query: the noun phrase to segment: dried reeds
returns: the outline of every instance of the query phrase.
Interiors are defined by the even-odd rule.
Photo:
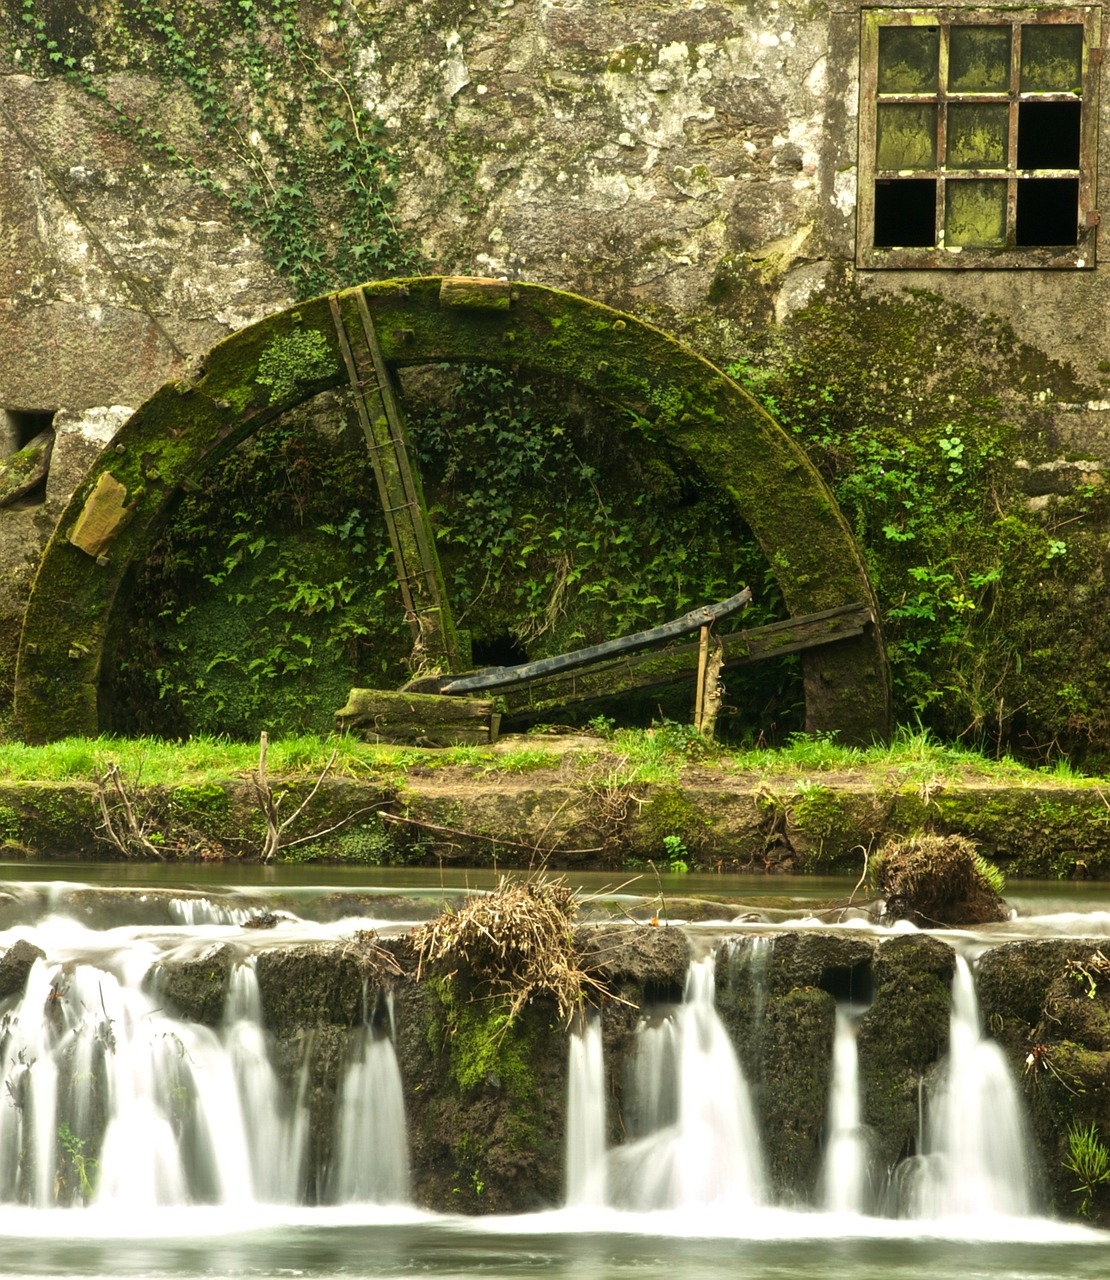
[[[606,994],[606,988],[583,967],[572,939],[572,923],[577,910],[576,896],[564,878],[537,873],[521,879],[503,875],[493,892],[471,895],[457,911],[450,908],[412,933],[418,959],[417,978],[429,970],[451,978],[458,976],[473,981],[486,996],[507,998],[510,1021],[535,996],[554,997],[562,1017],[568,1024],[588,993]]]

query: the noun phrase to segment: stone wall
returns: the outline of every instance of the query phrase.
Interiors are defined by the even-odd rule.
[[[888,398],[953,387],[954,415],[969,367],[1017,436],[1014,487],[1050,527],[1058,500],[1100,486],[1108,439],[1106,271],[862,271],[855,268],[860,7],[766,0],[740,6],[704,0],[518,0],[465,4],[458,0],[384,0],[372,9],[314,2],[265,9],[250,32],[220,36],[225,57],[207,70],[215,93],[241,114],[237,133],[221,126],[189,71],[189,51],[163,56],[155,5],[30,0],[21,16],[9,5],[0,59],[0,444],[14,455],[50,420],[56,433],[48,483],[0,505],[0,685],[9,686],[19,619],[44,540],[91,458],[129,411],[228,333],[295,300],[309,278],[347,285],[395,269],[511,277],[567,288],[652,320],[723,365],[745,357],[784,367],[813,341],[813,308],[844,330],[879,314],[886,325],[926,297],[942,340],[909,355],[868,336],[857,356]],[[344,156],[298,95],[306,74],[348,97],[350,148],[364,144],[358,121],[376,117],[385,195],[379,235],[356,263],[343,259],[341,205]],[[282,149],[300,147],[301,203],[314,206],[326,275],[293,274],[262,218],[243,211],[243,193],[270,180],[276,211]],[[1107,540],[1098,522],[1077,519],[1066,537],[1092,540],[1090,591],[1101,587]],[[303,78],[281,85],[282,58]],[[1054,593],[1051,606],[1066,609],[1073,596]]]

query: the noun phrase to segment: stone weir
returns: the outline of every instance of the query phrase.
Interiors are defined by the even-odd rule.
[[[565,1025],[553,1000],[536,996],[509,1019],[504,1001],[481,997],[463,972],[420,973],[412,938],[305,931],[293,937],[258,916],[219,932],[160,930],[149,915],[130,940],[54,917],[0,936],[0,1066],[9,1103],[0,1116],[0,1202],[76,1204],[108,1198],[154,1202],[224,1201],[235,1195],[312,1203],[342,1200],[405,1200],[434,1211],[473,1213],[526,1211],[560,1206],[566,1199],[570,1047],[588,1026],[600,1030],[590,1148],[610,1169],[591,1196],[634,1207],[683,1206],[666,1187],[629,1192],[644,1134],[686,1134],[683,1075],[699,1052],[710,1074],[699,1078],[700,1102],[745,1084],[754,1121],[752,1165],[761,1203],[828,1207],[831,1151],[846,1131],[859,1148],[853,1206],[861,1211],[929,1216],[919,1197],[937,1161],[964,1166],[980,1156],[945,1149],[941,1112],[959,1117],[958,1089],[991,1074],[982,1059],[957,1055],[956,1036],[1009,1060],[1002,1073],[1018,1114],[1018,1155],[999,1156],[1022,1187],[1002,1211],[1051,1211],[1107,1220],[1106,1180],[1078,1192],[1073,1137],[1081,1129],[1110,1136],[1110,963],[1091,939],[1009,943],[986,951],[977,964],[981,1011],[957,1011],[954,993],[968,960],[935,935],[816,928],[728,934],[647,924],[579,925],[573,937],[576,953],[597,982],[596,1001]],[[858,1117],[844,1121],[841,1026],[850,1012]],[[987,1116],[986,1160],[1003,1104],[978,1094],[966,1106]],[[703,1020],[684,1042],[681,1017],[695,999],[706,1003],[713,1030]],[[973,1213],[984,1207],[973,1188],[966,1202],[939,1201],[942,1209]],[[696,995],[687,981],[695,969],[704,979]]]

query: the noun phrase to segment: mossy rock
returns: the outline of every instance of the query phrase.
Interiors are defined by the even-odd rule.
[[[875,1152],[880,1167],[889,1167],[906,1155],[916,1153],[919,1134],[919,1091],[922,1081],[948,1049],[951,1004],[950,992],[955,963],[955,953],[946,944],[928,936],[905,936],[883,942],[873,965],[875,993],[871,1007],[861,1022],[857,1039],[863,1092],[863,1119],[875,1135]]]
[[[229,946],[225,944],[212,947],[199,956],[181,961],[167,960],[153,967],[147,975],[146,985],[165,1001],[178,1016],[210,1026],[220,1026],[223,1021],[232,968],[237,961],[236,952]]]
[[[681,999],[691,955],[689,939],[682,929],[648,925],[602,925],[577,927],[574,937],[583,965],[616,992],[627,993],[638,1005],[647,999]]]
[[[505,1020],[500,1002],[470,1000],[469,994],[442,979],[424,983],[399,982],[395,997],[395,1020],[409,1122],[414,1200],[433,1211],[479,1213],[532,1211],[556,1205],[562,1200],[566,1093],[567,1041],[553,1001],[536,998],[511,1022]]]
[[[279,1036],[319,1026],[335,1025],[349,1027],[360,1025],[365,1019],[367,990],[382,986],[386,973],[373,950],[357,940],[343,943],[323,943],[265,950],[258,955],[256,966],[265,1026]]]
[[[0,956],[0,1000],[22,992],[25,987],[28,976],[36,960],[46,958],[45,952],[25,939],[19,939]]]

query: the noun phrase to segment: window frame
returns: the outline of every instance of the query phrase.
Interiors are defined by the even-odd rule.
[[[1097,241],[1097,130],[1101,24],[1101,10],[1095,6],[1044,9],[862,8],[856,266],[869,269],[1000,268],[1095,268]],[[933,169],[901,171],[901,176],[937,181],[934,246],[875,246],[876,182],[888,172],[877,168],[878,102],[938,105],[938,152]],[[1022,25],[1075,24],[1083,27],[1081,95],[1020,92],[1020,27]],[[1039,177],[1062,175],[1079,180],[1077,244],[1064,246],[1017,245],[1014,241],[1017,181],[1035,175]],[[1017,119],[1021,102],[1079,101],[1080,105],[1079,168],[1063,170],[1017,168]],[[1010,59],[1011,81],[1009,91],[949,94],[946,81],[949,32],[953,26],[1010,26],[1012,30]],[[1008,161],[1004,168],[976,170],[947,165],[944,151],[948,103],[1007,102],[1009,109]],[[949,182],[978,179],[1007,181],[1006,246],[994,247],[944,246],[945,193]],[[928,93],[878,93],[880,28],[895,26],[939,26],[940,44],[937,91]]]

